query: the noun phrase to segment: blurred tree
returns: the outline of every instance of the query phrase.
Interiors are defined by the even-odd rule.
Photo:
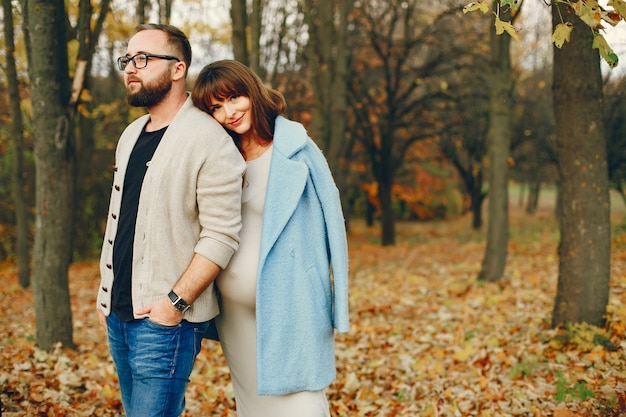
[[[50,349],[57,341],[68,347],[73,347],[72,330],[72,319],[67,274],[71,256],[71,242],[67,232],[72,230],[73,183],[75,158],[71,124],[71,113],[68,105],[72,93],[68,65],[66,16],[64,2],[60,0],[25,0],[24,17],[28,40],[28,55],[35,144],[36,178],[36,223],[33,259],[33,276],[36,322],[36,336],[38,345],[43,349]]]
[[[438,5],[439,11],[431,6],[429,10],[420,10],[418,0],[387,2],[367,1],[360,2],[355,8],[354,35],[351,39],[353,70],[349,90],[352,130],[351,134],[360,142],[368,156],[370,168],[376,181],[381,213],[382,245],[391,245],[395,243],[395,237],[392,192],[396,171],[402,164],[408,148],[415,142],[435,135],[438,121],[432,114],[447,94],[445,83],[441,82],[445,74],[443,69],[449,61],[448,44],[443,38],[434,35],[438,22],[456,12],[458,8],[445,9],[445,4]]]
[[[261,0],[252,0],[249,10],[247,0],[232,0],[230,13],[232,25],[232,42],[234,59],[245,64],[258,74],[260,69],[260,57],[261,21],[264,7]]]
[[[567,5],[556,3],[552,7],[553,28],[565,22],[573,27],[570,42],[554,50],[553,92],[559,176],[559,220],[560,230],[559,259],[559,276],[551,326],[560,326],[570,322],[584,322],[598,326],[604,326],[609,293],[610,267],[610,209],[609,205],[606,130],[603,121],[602,82],[598,50],[592,48],[595,34],[582,24]]]
[[[442,153],[455,169],[461,181],[461,190],[464,201],[464,211],[468,208],[472,214],[472,228],[479,229],[482,225],[482,204],[487,195],[484,185],[487,149],[487,138],[489,115],[489,53],[488,46],[473,37],[482,35],[482,31],[475,28],[486,26],[480,21],[463,20],[454,23],[465,35],[457,38],[455,56],[457,70],[448,80],[451,94],[442,117],[446,122],[440,134],[439,145]]]
[[[613,188],[617,190],[622,198],[624,204],[626,205],[626,194],[624,188],[624,183],[626,180],[626,76],[621,76],[620,78],[608,80],[604,85],[605,113],[605,123],[607,135],[609,179]]]
[[[137,22],[138,24],[147,23],[147,17],[149,14],[149,8],[150,4],[149,0],[137,0],[136,8]]]
[[[446,103],[445,111],[441,118],[445,122],[439,138],[439,147],[446,158],[456,170],[461,182],[461,192],[463,196],[463,211],[469,209],[472,214],[472,227],[476,230],[482,227],[482,210],[483,202],[487,196],[487,190],[485,186],[485,178],[487,170],[487,155],[488,147],[487,140],[489,124],[490,60],[490,52],[489,43],[484,42],[485,33],[491,30],[489,17],[476,15],[454,20],[450,26],[441,29],[448,32],[455,49],[450,54],[455,57],[453,61],[456,69],[447,79],[450,98]]]
[[[36,181],[36,212],[35,243],[33,257],[33,277],[37,336],[37,343],[43,349],[50,349],[57,341],[68,347],[73,347],[71,314],[68,281],[68,269],[72,255],[72,230],[74,211],[76,148],[74,131],[75,113],[82,92],[87,69],[94,53],[97,37],[91,27],[92,10],[89,0],[81,0],[75,28],[67,25],[71,21],[63,0],[24,0],[23,6],[25,34],[28,58],[35,143]],[[74,36],[78,41],[78,58],[72,68],[73,82],[70,78],[68,43]],[[106,14],[108,10],[108,2],[104,2],[99,13]]]
[[[516,84],[515,92],[516,114],[514,124],[511,149],[514,165],[511,169],[511,178],[523,185],[528,185],[528,199],[520,202],[526,205],[526,212],[531,214],[535,212],[537,208],[542,183],[557,181],[555,169],[557,162],[556,157],[553,110],[552,104],[551,79],[551,63],[547,68],[538,66],[523,74],[521,78]]]
[[[489,193],[487,239],[481,270],[478,275],[478,279],[492,282],[500,280],[503,276],[507,254],[509,228],[508,197],[508,174],[509,152],[511,140],[513,103],[512,98],[513,83],[511,71],[510,44],[511,37],[498,35],[495,31],[490,31],[491,58],[490,63],[490,87],[488,144],[489,174]],[[508,20],[512,18],[511,7],[502,5],[501,0],[493,0],[493,7],[501,17]],[[494,15],[494,22],[498,20],[498,15]]]
[[[488,106],[488,96],[478,91],[464,93],[464,89],[473,89],[477,86],[484,86],[482,78],[488,73],[485,71],[477,71],[476,75],[472,76],[472,83],[469,82],[459,87],[459,96],[454,102],[448,118],[448,124],[441,134],[439,144],[442,152],[455,168],[461,180],[465,201],[465,206],[469,208],[472,214],[472,226],[476,231],[482,227],[482,204],[488,193],[484,190],[485,160],[487,152]]]
[[[537,211],[542,184],[557,182],[556,165],[556,158],[552,93],[552,73],[551,44],[544,41],[552,35],[550,7],[536,7],[537,3],[527,4],[524,13],[519,14],[519,24],[524,26],[524,42],[511,43],[512,53],[518,64],[514,69],[515,87],[514,91],[515,115],[513,122],[511,150],[513,163],[510,169],[511,177],[518,185],[520,207],[524,207],[527,213],[531,214]]]
[[[22,288],[27,288],[30,284],[30,262],[28,212],[24,190],[23,166],[24,126],[21,107],[20,88],[15,58],[15,48],[13,14],[13,8],[10,1],[4,0],[3,5],[6,63],[4,67],[7,77],[7,85],[10,103],[10,115],[11,119],[10,134],[13,145],[12,184],[12,193],[15,207],[16,239],[16,252],[18,263],[18,270],[19,282]]]
[[[352,140],[346,135],[347,115],[347,88],[349,75],[347,42],[348,34],[348,20],[352,7],[353,0],[305,0],[305,18],[308,28],[309,39],[307,47],[307,65],[313,96],[312,135],[324,150],[332,172],[341,194],[343,207],[347,208],[349,204],[347,198],[348,165],[346,160],[352,147]]]
[[[95,213],[90,210],[88,202],[97,186],[97,181],[94,181],[94,175],[101,175],[101,167],[96,160],[97,155],[96,144],[96,120],[93,116],[96,109],[96,104],[93,99],[94,76],[92,70],[92,58],[95,54],[97,45],[104,28],[106,18],[109,13],[111,0],[101,0],[99,13],[95,14],[91,2],[83,0],[79,2],[77,25],[72,33],[74,38],[78,41],[77,62],[84,62],[85,67],[83,84],[80,99],[76,106],[76,168],[74,177],[76,194],[74,210],[74,232],[72,236],[74,253],[82,256],[90,255],[89,251],[93,246],[92,242],[97,236],[99,241],[103,233],[99,229],[93,227]]]

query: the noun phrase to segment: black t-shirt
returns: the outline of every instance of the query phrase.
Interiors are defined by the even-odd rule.
[[[112,310],[121,321],[130,321],[134,319],[131,293],[133,248],[139,200],[142,185],[149,163],[153,156],[167,127],[153,132],[142,132],[134,147],[130,156],[125,176],[120,212],[118,218],[118,226],[113,249],[113,262],[114,282],[112,290]]]

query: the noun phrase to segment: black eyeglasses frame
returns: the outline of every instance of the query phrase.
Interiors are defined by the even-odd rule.
[[[141,69],[145,68],[148,64],[149,58],[153,58],[169,60],[174,60],[178,62],[182,62],[178,57],[170,55],[155,54],[147,53],[140,53],[134,55],[130,57],[126,56],[122,56],[117,58],[118,69],[121,71],[124,71],[127,65],[131,62],[136,69]],[[145,66],[138,66],[135,60],[135,58],[141,56],[145,56]]]

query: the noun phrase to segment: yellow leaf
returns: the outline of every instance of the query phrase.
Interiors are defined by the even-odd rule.
[[[513,39],[518,40],[519,40],[518,36],[514,27],[508,22],[502,21],[496,14],[495,21],[494,25],[495,23],[496,34],[500,35],[504,33],[506,31]]]
[[[454,359],[460,362],[464,362],[466,361],[474,354],[475,350],[472,345],[467,345],[464,349],[456,351],[453,356]]]
[[[569,42],[570,40],[570,36],[574,26],[571,22],[562,23],[557,25],[552,36],[552,41],[557,48],[561,48],[566,41]]]
[[[101,392],[104,397],[107,401],[113,400],[118,398],[118,394],[117,391],[113,390],[109,384],[105,384]]]
[[[575,12],[580,19],[585,23],[592,28],[597,29],[601,28],[601,18],[600,9],[597,3],[593,4],[593,2],[582,1],[578,1],[578,2],[571,4]]]
[[[593,48],[598,49],[602,58],[606,61],[610,68],[615,68],[618,64],[618,57],[608,44],[605,38],[600,34],[596,32],[594,35]]]
[[[489,11],[489,7],[488,3],[482,2],[472,2],[466,5],[465,5],[463,9],[463,13],[479,10],[483,13],[487,13]]]

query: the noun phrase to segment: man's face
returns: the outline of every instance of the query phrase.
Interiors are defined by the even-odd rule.
[[[172,66],[174,61],[149,57],[144,68],[136,69],[132,62],[128,63],[124,71],[124,77],[128,103],[133,106],[150,108],[158,104],[165,98],[172,88]],[[167,39],[166,34],[158,30],[144,30],[134,35],[129,41],[126,56],[131,57],[143,53],[151,54],[172,55],[171,50],[167,48]]]

